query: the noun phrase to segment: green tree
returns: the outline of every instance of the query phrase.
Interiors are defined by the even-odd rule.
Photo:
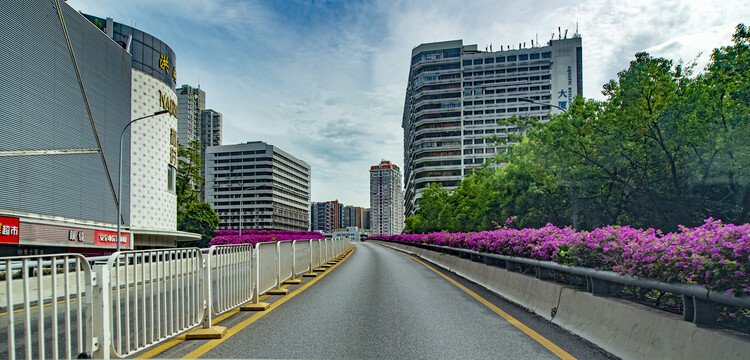
[[[200,174],[202,167],[201,147],[199,141],[190,141],[187,146],[180,145],[178,150],[179,160],[176,189],[177,195],[177,230],[201,234],[201,240],[196,243],[184,244],[193,246],[206,247],[213,235],[219,222],[219,217],[209,204],[200,201],[199,190],[203,180]]]
[[[187,146],[179,145],[178,152],[178,162],[176,190],[178,199],[178,213],[181,211],[180,206],[185,207],[190,204],[195,202],[199,202],[199,190],[203,180],[200,174],[203,167],[201,152],[202,148],[198,140],[189,141]]]
[[[213,236],[215,230],[219,223],[219,218],[215,211],[211,208],[209,204],[204,202],[194,202],[187,205],[185,211],[178,217],[177,228],[182,231],[197,233],[201,234],[201,240],[196,244],[192,244],[203,248],[208,246],[208,243]]]
[[[451,191],[431,184],[420,200],[420,211],[408,221],[409,231],[477,231],[491,228],[492,221],[501,221],[510,216],[517,216],[516,225],[524,227],[538,227],[550,222],[560,226],[573,225],[580,229],[591,229],[612,224],[673,230],[679,225],[696,226],[709,216],[737,223],[750,221],[750,117],[750,33],[741,23],[733,37],[733,44],[713,51],[711,61],[703,73],[694,76],[695,63],[685,64],[639,52],[629,66],[603,87],[604,101],[575,99],[567,111],[552,116],[548,122],[514,117],[498,122],[507,129],[493,138],[507,151],[496,156],[497,165],[480,169],[467,176]]]

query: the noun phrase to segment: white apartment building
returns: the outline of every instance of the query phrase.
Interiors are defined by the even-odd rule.
[[[198,87],[195,87],[185,84],[176,90],[178,109],[178,140],[180,145],[186,146],[190,141],[201,140],[201,113],[205,108],[205,92]]]
[[[404,208],[402,186],[402,175],[398,166],[388,161],[383,160],[381,163],[370,168],[370,216],[371,222],[370,235],[390,235],[401,234],[404,228]]]
[[[310,226],[310,166],[305,162],[272,145],[258,141],[240,144],[215,146],[206,148],[205,171],[206,200],[220,217],[219,229],[266,229],[308,231]]]
[[[498,126],[498,120],[513,117],[536,117],[545,121],[557,105],[565,110],[576,96],[582,96],[582,38],[576,33],[573,37],[550,40],[546,46],[520,47],[498,51],[479,51],[476,45],[466,45],[460,40],[422,44],[413,49],[402,122],[404,133],[404,170],[406,215],[413,215],[418,207],[417,200],[429,183],[439,183],[451,189],[474,168],[493,158],[497,152],[504,151],[504,147],[486,139],[505,131],[511,132],[515,129]]]

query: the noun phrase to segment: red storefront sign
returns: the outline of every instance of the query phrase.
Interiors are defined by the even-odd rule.
[[[19,219],[17,218],[0,217],[0,243],[19,244]]]
[[[117,232],[109,231],[95,230],[95,236],[94,241],[95,245],[99,245],[117,247],[116,240],[117,236]],[[130,248],[130,234],[126,233],[121,233],[120,244],[122,248]]]

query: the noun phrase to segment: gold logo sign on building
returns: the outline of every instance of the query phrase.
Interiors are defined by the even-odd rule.
[[[177,112],[178,108],[177,105],[174,100],[167,96],[167,93],[162,93],[159,89],[159,103],[161,108],[169,111],[169,112],[172,116],[177,117]]]

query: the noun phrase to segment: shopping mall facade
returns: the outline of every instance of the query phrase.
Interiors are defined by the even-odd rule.
[[[124,231],[120,241],[122,249],[143,249],[176,246],[179,241],[200,239],[199,235],[176,231],[177,108],[175,54],[165,43],[142,31],[105,19],[80,14],[64,2],[0,3],[0,33],[0,76],[5,81],[0,89],[0,256],[73,252],[89,255],[104,255],[112,252],[116,246],[119,147],[121,134],[131,120],[165,110],[169,112],[136,122],[124,134],[121,219]]]

